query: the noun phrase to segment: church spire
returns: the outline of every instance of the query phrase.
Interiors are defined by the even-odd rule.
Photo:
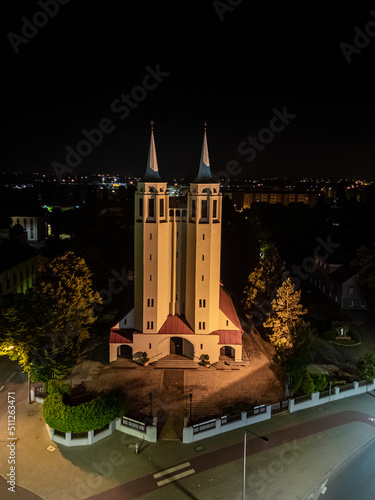
[[[152,119],[150,123],[151,125],[151,135],[149,151],[147,165],[145,174],[143,180],[148,181],[161,181],[160,175],[159,175],[156,151],[153,130],[154,123]]]
[[[204,122],[204,135],[202,149],[200,162],[198,175],[194,181],[196,183],[212,183],[216,181],[212,177],[210,165],[207,142],[206,126],[206,122]]]

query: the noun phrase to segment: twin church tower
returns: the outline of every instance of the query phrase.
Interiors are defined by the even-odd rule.
[[[146,171],[142,180],[138,182],[135,195],[134,294],[134,308],[111,329],[110,344],[110,362],[120,356],[138,360],[144,351],[152,363],[171,354],[176,354],[199,362],[203,355],[208,355],[211,362],[218,361],[220,355],[226,355],[237,361],[242,360],[242,336],[241,325],[232,302],[220,282],[222,199],[219,183],[212,178],[205,128],[198,174],[185,197],[170,197],[166,182],[160,177],[157,160],[152,121],[151,137]]]

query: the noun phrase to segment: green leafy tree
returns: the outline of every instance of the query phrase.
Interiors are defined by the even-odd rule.
[[[254,305],[272,300],[276,291],[282,283],[283,274],[285,269],[285,264],[282,260],[277,250],[273,245],[265,248],[258,264],[248,278],[248,284],[244,291],[245,296],[244,301],[245,308],[250,311]]]
[[[300,302],[301,291],[295,291],[295,286],[288,277],[277,290],[276,297],[272,302],[272,312],[263,324],[264,327],[269,329],[270,333],[269,337],[271,342],[276,347],[283,347],[288,348],[293,346],[292,328],[303,319],[301,317],[307,313]]]
[[[25,372],[30,372],[34,379],[47,382],[51,377],[63,378],[75,363],[79,355],[82,342],[89,337],[90,326],[96,321],[93,309],[94,304],[101,303],[100,295],[92,289],[91,274],[85,263],[84,259],[78,257],[72,252],[68,252],[64,255],[57,257],[46,264],[44,269],[30,289],[22,296],[16,296],[6,301],[1,309],[0,318],[0,354],[6,354],[12,359],[17,360]]]
[[[288,396],[296,392],[301,384],[308,365],[313,361],[314,355],[314,351],[312,339],[312,333],[310,327],[303,321],[299,321],[290,328],[289,335],[290,341],[287,347],[284,343],[276,347],[273,359],[278,377],[284,388],[285,394]]]
[[[359,359],[357,365],[358,371],[362,378],[370,382],[375,379],[375,352],[365,352]]]

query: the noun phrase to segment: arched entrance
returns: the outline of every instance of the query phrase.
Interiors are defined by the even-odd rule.
[[[235,350],[233,347],[227,346],[223,346],[220,350],[220,356],[225,356],[229,358],[234,360],[235,358]]]
[[[117,357],[120,358],[128,359],[132,359],[132,348],[130,345],[124,344],[126,345],[122,345],[118,346],[117,351]]]
[[[173,354],[186,357],[190,359],[194,359],[194,346],[191,342],[184,338],[178,337],[171,337],[170,340],[170,354]]]

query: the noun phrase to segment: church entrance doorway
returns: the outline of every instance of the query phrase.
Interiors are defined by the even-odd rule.
[[[187,357],[187,358],[192,359],[194,358],[194,347],[192,343],[186,339],[179,337],[171,337],[170,340],[170,354],[175,354],[175,355]]]
[[[122,345],[118,347],[117,352],[117,356],[118,358],[129,359],[131,360],[132,358],[132,347],[129,345]]]
[[[233,347],[227,346],[225,346],[220,349],[220,356],[225,356],[229,358],[234,360],[235,358],[235,350]]]

